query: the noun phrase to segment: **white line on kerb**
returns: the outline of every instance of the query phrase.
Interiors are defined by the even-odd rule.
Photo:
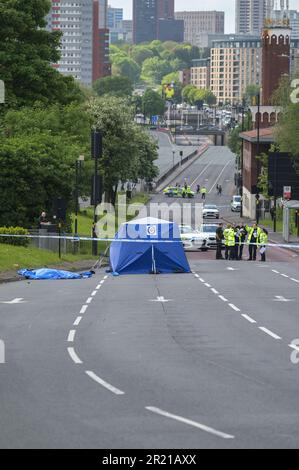
[[[233,304],[231,303],[228,305],[234,310],[238,312],[242,311],[241,310]]]
[[[187,419],[177,415],[169,413],[158,408],[149,406],[145,408],[147,409],[147,410],[159,415],[163,416],[167,418],[175,420],[194,427],[211,434],[215,435],[224,439],[234,439],[234,435],[227,434],[210,427],[195,421]]]
[[[219,293],[215,288],[211,288],[211,290],[213,293],[218,295]]]
[[[95,374],[94,372],[90,371],[85,371],[87,375],[99,384],[113,393],[117,395],[124,395],[124,392],[118,389],[102,379]]]
[[[254,319],[247,315],[246,314],[242,314],[242,317],[248,321],[253,324],[256,324],[257,323]]]
[[[92,302],[93,298],[91,297],[90,297],[86,300],[86,304],[90,304]]]
[[[75,337],[76,331],[77,330],[70,330],[67,341],[69,342],[73,342]]]
[[[227,302],[229,301],[224,297],[225,296],[219,295],[219,296],[219,297],[222,301]]]
[[[84,314],[86,311],[88,307],[88,305],[83,305],[80,311],[80,314]]]
[[[92,292],[91,295],[93,297],[97,294],[97,290],[96,290]]]
[[[79,315],[74,322],[73,324],[74,326],[78,326],[82,319],[81,315],[80,317]]]
[[[280,340],[283,339],[268,329],[264,327],[259,327],[259,329],[273,338],[277,340]]]
[[[82,364],[82,362],[80,358],[79,358],[75,352],[74,348],[72,347],[67,348],[68,350],[68,352],[72,360],[77,364]]]

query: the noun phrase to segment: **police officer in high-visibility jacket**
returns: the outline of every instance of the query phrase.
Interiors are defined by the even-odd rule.
[[[236,244],[235,233],[235,229],[232,227],[230,227],[228,232],[227,239],[228,248],[229,256],[229,260],[234,260],[235,258],[235,248]]]
[[[258,226],[256,222],[252,227],[246,226],[247,234],[248,232],[248,237],[247,242],[249,246],[249,257],[248,261],[256,261],[257,252],[257,248],[259,237],[261,233],[261,228],[259,227]]]
[[[258,241],[258,245],[260,249],[261,261],[262,262],[266,262],[266,252],[268,241],[268,232],[265,228],[261,230]]]
[[[231,225],[228,225],[226,229],[224,229],[223,233],[224,237],[225,251],[225,259],[228,260],[229,256],[229,251],[228,240],[229,234],[231,227]]]

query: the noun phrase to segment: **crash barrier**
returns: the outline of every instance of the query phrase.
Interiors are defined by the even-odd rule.
[[[123,242],[132,243],[151,243],[149,244],[161,243],[161,241],[164,243],[177,243],[177,240],[158,239],[120,238],[104,238],[88,237],[57,235],[27,235],[14,235],[0,234],[0,237],[6,237],[27,238],[31,239],[40,238],[48,238],[58,240],[69,240],[73,242],[87,241],[90,242],[94,241],[99,242],[118,242],[125,243]],[[251,245],[260,247],[263,246],[278,248],[292,249],[299,250],[299,244],[292,244],[270,243],[264,244],[243,242],[245,243],[237,243],[236,246],[242,245],[247,246]],[[185,240],[181,240],[185,243],[189,241]]]
[[[204,152],[206,151],[209,146],[208,145],[204,145],[203,147],[197,150],[196,150],[184,158],[179,162],[178,162],[172,167],[168,170],[162,175],[160,177],[156,182],[156,187],[158,187],[165,181],[177,170],[183,165],[193,158],[197,155],[199,156]]]

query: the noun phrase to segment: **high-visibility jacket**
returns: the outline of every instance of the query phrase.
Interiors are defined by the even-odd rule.
[[[268,241],[268,236],[265,232],[261,231],[260,236],[259,234],[258,244],[261,245],[267,245]]]
[[[259,238],[262,231],[260,227],[258,227],[255,229],[254,227],[250,227],[246,226],[247,232],[248,232],[248,236],[247,243],[250,244],[251,242],[252,237],[254,232],[256,231],[257,235],[256,239],[256,243],[258,243]]]
[[[228,230],[227,243],[228,241],[227,246],[232,247],[236,245],[235,237],[235,233],[234,229],[230,229]]]
[[[228,237],[230,229],[226,228],[225,230],[224,228],[223,234],[224,238],[225,246],[228,246]]]
[[[204,194],[208,193],[207,192],[207,188],[203,187],[201,189],[201,193]]]

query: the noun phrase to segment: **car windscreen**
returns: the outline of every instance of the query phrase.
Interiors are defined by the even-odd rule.
[[[216,232],[217,228],[217,226],[213,225],[204,225],[201,227],[201,231],[207,233],[209,233]]]
[[[215,205],[207,205],[203,207],[205,208],[203,209],[212,210],[210,209],[214,210],[217,210],[217,206]]]
[[[235,197],[234,198],[234,202],[241,202],[241,196],[237,196]]]

